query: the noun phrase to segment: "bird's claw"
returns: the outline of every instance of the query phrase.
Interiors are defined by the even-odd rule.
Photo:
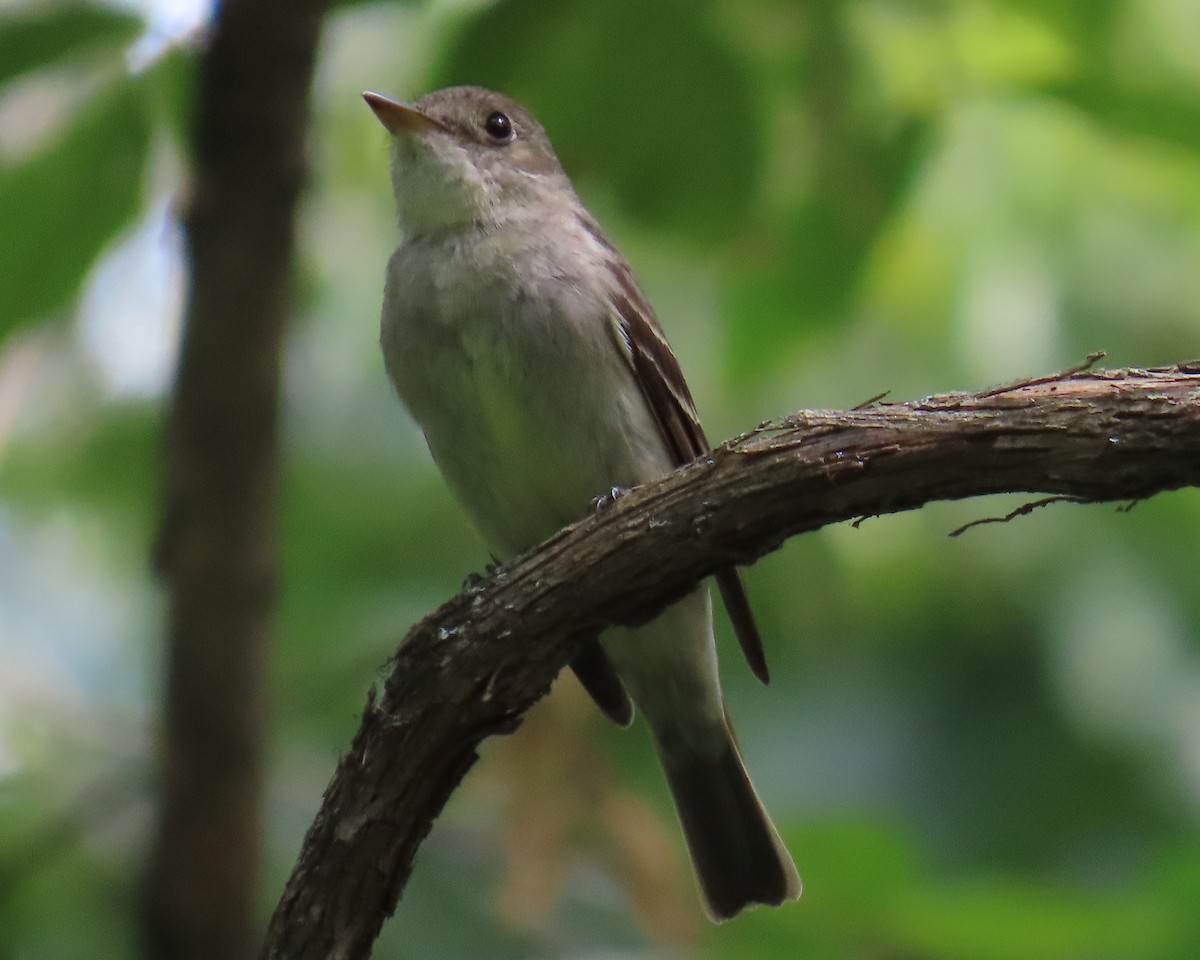
[[[629,492],[629,488],[614,485],[605,493],[600,495],[593,499],[591,506],[594,513],[598,513],[611,508],[621,496],[623,496]]]
[[[500,561],[493,558],[490,562],[486,563],[482,573],[472,571],[467,574],[462,584],[462,592],[472,592],[481,589],[484,583],[495,574],[500,565]]]

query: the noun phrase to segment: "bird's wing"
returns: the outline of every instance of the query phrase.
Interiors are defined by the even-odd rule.
[[[604,714],[618,726],[627,727],[632,722],[634,710],[632,701],[613,665],[597,638],[588,641],[571,662],[570,666],[584,688]]]
[[[629,268],[607,241],[601,241],[616,255],[608,262],[616,284],[612,299],[615,313],[613,320],[619,343],[629,361],[636,380],[676,464],[687,464],[711,449],[696,414],[693,400],[677,360],[671,350],[652,310],[640,293]],[[756,677],[765,684],[770,681],[761,639],[740,576],[735,567],[728,567],[715,575],[724,603],[745,658]]]

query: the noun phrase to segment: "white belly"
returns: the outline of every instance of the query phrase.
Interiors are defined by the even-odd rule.
[[[436,300],[443,309],[436,315],[425,305],[435,300],[409,278],[402,278],[408,300],[396,293],[385,301],[383,345],[388,369],[399,394],[423,430],[432,453],[447,482],[494,554],[502,558],[526,549],[586,514],[593,499],[615,486],[631,486],[668,473],[672,466],[655,423],[599,304],[589,303],[577,289],[564,285],[559,299],[543,300],[537,310],[502,292]],[[594,322],[576,324],[566,320],[565,310]],[[510,310],[497,309],[497,303],[513,303]]]

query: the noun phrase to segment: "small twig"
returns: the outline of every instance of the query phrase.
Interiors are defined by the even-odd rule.
[[[1089,369],[1106,356],[1106,351],[1097,351],[1088,355],[1086,359],[1081,363],[1056,373],[1017,381],[980,392],[976,395],[981,398],[991,397],[1016,390],[1070,378]]]
[[[851,411],[860,411],[871,407],[888,396],[893,391],[889,390],[885,390],[858,404],[850,408]]]
[[[1067,369],[1056,376],[1048,379],[1066,378],[1086,371],[1090,369],[1098,362],[1107,356],[1106,351],[1100,350],[1092,353],[1088,355],[1083,363]]]
[[[974,520],[950,532],[948,536],[954,538],[974,527],[989,524],[1008,522],[1018,517],[1029,515],[1037,509],[1058,502],[1083,503],[1088,501],[1077,497],[1064,495],[1057,495],[1024,504],[1004,516],[982,518]]]

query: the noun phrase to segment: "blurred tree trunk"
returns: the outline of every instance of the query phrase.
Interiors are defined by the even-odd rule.
[[[294,246],[294,213],[305,178],[305,136],[310,92],[323,0],[225,0],[201,61],[194,131],[194,181],[185,219],[191,270],[186,329],[165,440],[165,500],[157,562],[169,592],[165,695],[160,764],[160,817],[147,876],[144,922],[145,950],[154,958],[245,958],[253,953],[260,856],[261,759],[266,715],[265,675],[272,641],[277,574],[276,542],[281,354],[290,303]]]

